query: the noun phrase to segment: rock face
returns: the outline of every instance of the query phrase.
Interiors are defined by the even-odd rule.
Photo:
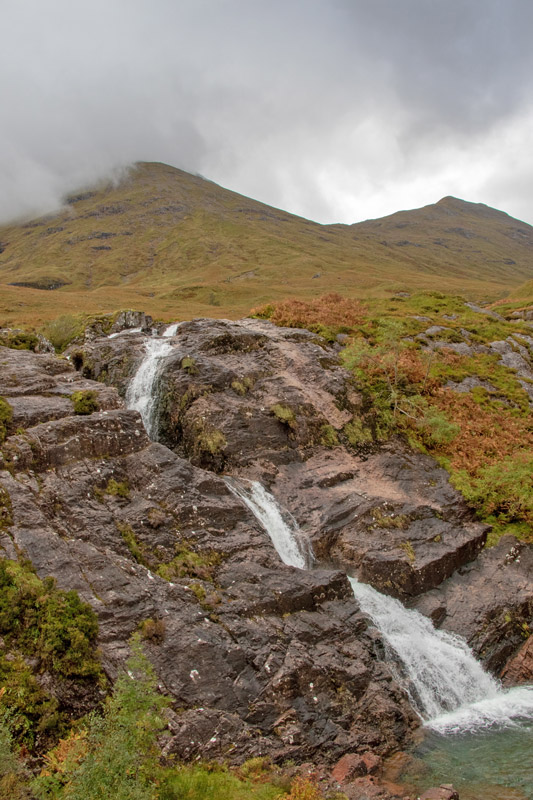
[[[76,392],[92,391],[96,393],[98,407],[103,410],[116,408],[121,404],[117,392],[114,388],[88,381],[75,371],[69,362],[49,354],[37,354],[27,350],[15,350],[0,346],[0,395],[6,399],[13,411],[11,426],[12,431],[74,414],[74,406],[72,397]]]
[[[529,634],[533,611],[533,586],[531,580],[533,569],[533,546],[518,542],[513,536],[504,536],[496,547],[484,551],[476,561],[466,566],[435,590],[428,593],[417,602],[416,609],[431,617],[435,625],[459,634],[467,640],[475,653],[488,669],[497,674],[503,669],[507,661],[521,645]],[[512,680],[511,676],[519,669],[517,661],[515,667],[507,673],[508,685]],[[525,650],[522,656],[523,665],[528,664]],[[526,677],[523,682],[531,679]]]
[[[28,556],[40,576],[54,575],[61,589],[75,589],[97,612],[100,624],[100,644],[105,671],[113,678],[127,656],[129,636],[139,629],[163,687],[175,701],[167,752],[184,757],[225,758],[238,761],[260,753],[283,759],[331,761],[352,750],[386,753],[408,740],[418,721],[380,654],[384,651],[377,633],[368,630],[344,574],[333,569],[303,571],[282,565],[268,537],[245,506],[231,494],[221,477],[192,464],[162,444],[149,442],[137,412],[124,410],[114,389],[80,376],[67,361],[35,353],[2,351],[2,388],[17,418],[3,447],[0,493],[6,514],[0,517],[0,545],[6,557]],[[80,415],[73,414],[72,391],[95,391],[101,411]],[[136,340],[136,334],[110,340]]]
[[[530,636],[524,643],[518,653],[506,666],[501,675],[504,684],[511,686],[529,683],[533,683],[533,637]]]
[[[412,452],[398,442],[378,450],[355,436],[361,400],[345,370],[340,366],[335,349],[305,330],[277,328],[268,322],[250,319],[233,322],[221,320],[196,320],[179,324],[171,353],[161,365],[158,402],[160,440],[197,466],[262,481],[286,507],[310,536],[319,559],[336,564],[382,591],[402,597],[413,596],[439,585],[451,572],[477,556],[486,539],[486,528],[473,521],[459,494],[450,486],[446,473],[429,458]],[[85,376],[114,383],[123,395],[142,358],[144,337],[135,335],[95,340],[73,355]]]

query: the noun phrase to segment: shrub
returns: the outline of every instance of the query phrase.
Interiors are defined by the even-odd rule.
[[[0,345],[13,349],[22,350],[29,350],[34,351],[39,343],[39,339],[36,334],[20,330],[15,330],[0,334]]]
[[[143,653],[137,636],[132,639],[132,655],[126,665],[126,671],[119,676],[103,716],[95,714],[90,715],[86,738],[81,748],[65,748],[65,756],[54,764],[48,761],[48,767],[36,782],[40,797],[57,797],[59,792],[63,800],[152,800],[156,794],[158,762],[157,736],[164,727],[161,712],[169,701],[157,692],[157,679],[150,664]]]
[[[13,413],[11,406],[4,398],[0,396],[0,444],[4,441],[8,433],[10,425],[12,421]]]
[[[148,618],[141,623],[139,627],[140,634],[142,638],[155,644],[159,644],[163,641],[165,634],[165,623],[164,619],[156,619]]]
[[[98,393],[94,390],[85,390],[74,392],[70,397],[73,406],[73,410],[76,415],[88,415],[99,410]]]
[[[48,323],[43,327],[42,332],[49,340],[53,345],[57,352],[63,352],[71,342],[82,335],[84,330],[84,325],[81,317],[69,314],[61,316],[55,320]]]
[[[310,301],[291,299],[253,309],[250,315],[262,318],[268,318],[278,326],[306,328],[321,335],[332,341],[338,333],[351,333],[360,325],[364,318],[366,309],[358,300],[343,297],[336,293],[330,293]]]

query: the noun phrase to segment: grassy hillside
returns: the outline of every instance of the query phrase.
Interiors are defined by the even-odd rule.
[[[334,289],[348,296],[383,296],[403,288],[447,289],[478,300],[496,300],[533,277],[533,228],[496,210],[448,197],[432,206],[354,225],[320,225],[228,191],[206,180],[162,164],[138,164],[120,185],[99,186],[68,198],[60,213],[0,229],[0,324],[39,324],[62,313],[84,311],[92,313],[128,307],[142,308],[156,317],[241,316],[253,305],[292,296],[306,299]]]

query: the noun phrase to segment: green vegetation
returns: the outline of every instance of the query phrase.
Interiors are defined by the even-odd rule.
[[[21,350],[29,350],[34,351],[39,343],[38,336],[34,333],[21,330],[12,330],[4,333],[0,331],[0,346]]]
[[[105,495],[120,497],[125,499],[129,498],[130,492],[129,486],[127,481],[117,482],[114,478],[110,478],[104,489],[95,488],[94,492],[98,499],[102,500]]]
[[[295,413],[287,404],[277,403],[272,405],[270,409],[271,413],[277,418],[279,422],[294,430],[297,426],[297,423]]]
[[[0,559],[0,633],[3,643],[0,659],[0,679],[3,689],[0,699],[0,713],[6,712],[12,735],[27,747],[33,747],[36,742],[48,742],[63,731],[68,721],[64,713],[60,712],[57,700],[46,692],[37,679],[35,669],[39,673],[47,671],[56,676],[86,682],[101,682],[103,678],[95,643],[98,628],[96,616],[90,607],[81,601],[74,591],[65,592],[57,589],[54,579],[48,577],[42,581],[36,576],[29,564]],[[32,659],[35,666],[31,668],[28,659]]]
[[[148,618],[141,623],[139,627],[140,636],[145,640],[159,645],[164,639],[166,626],[165,625],[164,619],[156,619]]]
[[[42,327],[42,333],[54,346],[56,352],[61,353],[65,350],[72,341],[82,336],[85,326],[81,315],[66,314],[58,317],[50,321]]]
[[[181,359],[181,368],[189,374],[193,375],[197,374],[198,370],[196,366],[196,360],[192,357],[187,356]]]
[[[2,486],[0,486],[0,530],[4,530],[12,524],[12,506],[10,496],[7,490]]]
[[[191,442],[192,455],[196,458],[201,466],[205,466],[209,465],[213,468],[219,470],[223,468],[224,460],[224,449],[227,443],[224,434],[219,430],[202,419],[195,419],[190,432],[192,441]]]
[[[187,577],[193,577],[204,581],[213,582],[216,568],[221,562],[221,555],[214,551],[198,552],[192,549],[188,542],[182,541],[176,548],[176,555],[171,561],[160,565],[157,570],[158,575],[168,581],[173,581],[178,578]]]
[[[137,540],[135,533],[130,525],[122,521],[116,521],[115,523],[125,544],[135,561],[145,566],[149,566],[147,558],[146,550],[143,544]]]
[[[321,427],[319,433],[319,441],[323,446],[328,447],[336,447],[339,443],[339,439],[337,433],[332,425],[326,424]]]
[[[387,509],[379,506],[368,510],[373,519],[372,527],[379,528],[399,529],[404,530],[408,528],[411,520],[410,520],[409,516],[401,514],[395,514],[392,512],[387,513]]]
[[[489,542],[494,543],[508,525],[522,539],[533,542],[533,492],[530,478],[533,465],[533,431],[528,396],[513,370],[500,363],[497,353],[468,351],[463,354],[445,347],[431,350],[429,342],[441,341],[453,345],[460,341],[466,346],[504,340],[522,345],[520,325],[499,320],[470,309],[462,298],[434,292],[419,292],[380,300],[368,301],[367,314],[353,330],[342,356],[345,365],[352,373],[356,388],[362,396],[361,408],[340,433],[340,441],[362,452],[395,435],[401,435],[416,449],[432,454],[450,473],[452,482],[462,493],[481,519],[495,526]],[[275,415],[286,424],[294,424],[290,410],[280,406]],[[470,391],[456,392],[448,384],[457,385],[470,378]],[[279,319],[273,304],[268,311],[270,319]],[[320,312],[321,304],[317,301],[315,308]],[[323,314],[330,313],[326,303]]]
[[[13,412],[10,404],[0,395],[0,445],[4,441],[8,433],[9,427],[12,420]]]
[[[443,285],[472,299],[495,300],[530,278],[530,238],[513,236],[517,221],[477,205],[448,198],[432,206],[354,225],[321,225],[275,209],[163,164],[139,164],[121,184],[108,184],[83,193],[55,216],[0,228],[0,240],[6,244],[0,256],[0,280],[3,284],[0,306],[0,324],[41,327],[63,314],[64,322],[48,333],[60,351],[77,336],[77,320],[81,314],[100,314],[122,308],[141,308],[159,320],[213,315],[238,319],[254,305],[274,304],[289,297],[309,303],[322,293],[342,291],[351,297],[387,297],[396,290],[436,289]],[[16,268],[18,286],[10,285]],[[188,210],[169,214],[168,208]]]
[[[312,780],[298,776],[292,781],[267,759],[257,758],[232,771],[219,764],[160,765],[158,741],[165,727],[164,712],[170,701],[158,692],[156,676],[143,651],[138,633],[131,640],[132,655],[116,681],[112,696],[108,698],[102,714],[92,712],[80,725],[74,726],[44,758],[44,765],[37,776],[33,777],[21,758],[12,735],[9,718],[0,717],[0,787],[4,796],[21,800],[105,800],[111,797],[123,800],[257,800],[322,800],[322,795]],[[146,630],[151,620],[142,624]]]
[[[407,557],[411,563],[414,563],[416,559],[416,555],[412,543],[408,540],[407,540],[400,543],[400,548],[406,553]]]
[[[70,397],[73,406],[73,410],[76,415],[88,415],[99,410],[98,393],[94,390],[85,390],[74,392]]]
[[[240,396],[244,396],[253,388],[255,381],[250,376],[246,376],[240,380],[238,379],[233,380],[231,384],[231,388]]]

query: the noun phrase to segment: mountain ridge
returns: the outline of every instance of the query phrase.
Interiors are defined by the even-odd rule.
[[[119,184],[102,185],[71,194],[60,212],[19,224],[0,227],[0,277],[4,302],[0,307],[0,323],[9,324],[30,319],[41,322],[65,311],[106,311],[127,307],[141,307],[157,317],[213,315],[213,307],[233,318],[249,312],[251,306],[289,296],[308,298],[334,289],[350,296],[384,295],[407,288],[442,289],[455,292],[476,300],[498,299],[533,277],[533,228],[493,208],[449,197],[424,207],[350,225],[315,223],[221,187],[212,181],[163,164],[138,163]]]

